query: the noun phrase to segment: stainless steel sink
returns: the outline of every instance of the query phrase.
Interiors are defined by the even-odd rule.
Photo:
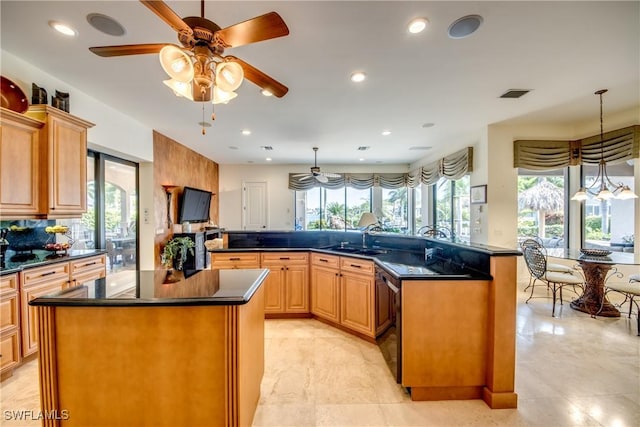
[[[384,249],[364,248],[344,246],[337,246],[333,247],[326,248],[337,252],[350,253],[360,255],[374,256],[388,253],[389,251]]]

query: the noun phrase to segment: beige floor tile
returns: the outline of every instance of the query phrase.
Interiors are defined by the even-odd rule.
[[[271,404],[267,405],[260,405],[257,409],[254,417],[253,426],[258,427],[310,427],[316,425],[316,408],[314,404],[288,404],[276,405]]]
[[[344,404],[326,405],[318,404],[316,407],[316,426],[331,426],[354,427],[377,426],[387,426],[381,407],[377,404]]]

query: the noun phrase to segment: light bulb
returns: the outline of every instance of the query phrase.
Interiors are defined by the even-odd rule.
[[[615,196],[611,191],[606,188],[602,188],[596,196],[597,199],[602,200],[609,200],[613,198],[615,198]]]
[[[571,200],[578,201],[584,201],[588,199],[588,196],[584,187],[581,187],[574,195],[571,199]]]

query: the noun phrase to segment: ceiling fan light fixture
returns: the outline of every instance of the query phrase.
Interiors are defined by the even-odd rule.
[[[49,26],[58,32],[66,36],[72,37],[78,35],[77,31],[70,26],[61,22],[57,21],[49,21]]]
[[[167,86],[172,89],[175,95],[178,96],[184,97],[192,101],[193,101],[192,87],[190,83],[183,82],[173,79],[172,79],[162,81]]]
[[[270,91],[266,89],[262,89],[264,90],[261,90],[262,95],[266,97],[270,97],[273,96],[273,93]]]
[[[417,34],[425,30],[429,21],[425,18],[417,18],[412,20],[407,27],[410,34]]]
[[[183,51],[177,47],[172,45],[167,45],[161,49],[159,56],[160,62],[163,69],[171,78],[177,81],[187,83],[194,79],[194,68],[191,58]]]
[[[226,92],[234,92],[242,83],[244,75],[242,66],[236,62],[230,61],[226,61],[217,64],[216,69],[216,86]]]
[[[366,78],[366,74],[363,72],[353,72],[351,76],[351,81],[356,83],[363,82]]]

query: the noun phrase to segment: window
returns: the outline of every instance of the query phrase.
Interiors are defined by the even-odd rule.
[[[625,251],[632,252],[634,244],[634,220],[636,216],[634,208],[634,199],[625,200],[615,199],[601,201],[595,198],[590,198],[584,202],[582,223],[583,227],[582,231],[583,247],[590,248],[605,248],[615,251]],[[614,184],[622,183],[629,186],[635,193],[634,182],[634,170],[633,161],[607,165],[607,173]],[[598,166],[582,166],[584,185],[588,187],[593,184],[598,172]]]
[[[403,187],[398,189],[382,189],[382,217],[378,219],[381,223],[384,230],[388,232],[393,232],[406,234],[408,231],[408,187]]]
[[[546,247],[566,247],[565,214],[566,199],[565,190],[565,169],[560,169],[545,171],[533,171],[520,169],[518,179],[518,239],[521,241],[527,238],[539,237]]]
[[[441,178],[434,186],[434,222],[437,227],[445,228],[451,230],[455,237],[462,240],[470,240],[470,179],[468,175],[456,180],[452,180]]]

